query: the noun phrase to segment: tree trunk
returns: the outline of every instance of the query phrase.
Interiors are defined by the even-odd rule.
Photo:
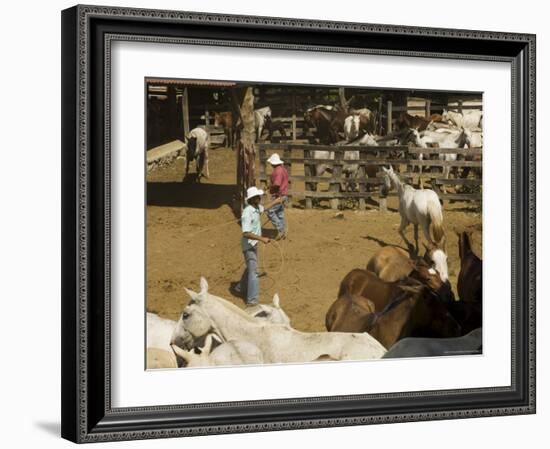
[[[242,123],[242,129],[240,138],[241,142],[241,150],[244,158],[245,174],[244,180],[247,188],[255,185],[255,163],[256,147],[255,149],[256,133],[254,115],[254,97],[252,88],[248,86],[241,106],[240,111]]]

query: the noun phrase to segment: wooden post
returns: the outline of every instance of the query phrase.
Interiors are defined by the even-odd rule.
[[[306,178],[312,176],[313,170],[312,164],[304,160],[304,174]],[[316,183],[306,182],[305,183],[305,191],[316,191]],[[305,205],[306,209],[312,209],[312,198],[306,194],[305,197]],[[303,150],[304,159],[311,158],[312,156],[310,150]]]
[[[189,134],[190,130],[189,116],[188,99],[188,89],[186,86],[183,91],[182,100],[182,111],[183,123],[184,135],[185,137]]]
[[[169,141],[182,137],[178,135],[177,110],[177,102],[176,91],[175,86],[171,85],[167,87],[167,93],[168,115],[168,131],[167,129],[168,136],[166,136]]]
[[[378,135],[382,135],[382,111],[383,97],[381,94],[379,98],[378,96],[378,107],[377,126],[377,131]]]
[[[342,175],[342,169],[343,151],[335,151],[334,154],[335,158],[335,163],[333,167],[333,171],[332,176],[338,181],[331,182],[329,185],[329,191],[336,193],[340,193],[340,179]],[[339,198],[330,198],[330,205],[332,209],[337,210],[339,205]]]
[[[366,166],[362,164],[364,164],[367,158],[367,151],[360,151],[360,159],[361,163],[358,170],[357,176],[359,181],[358,188],[360,193],[365,194],[367,191],[367,185],[363,182],[367,182],[366,171]],[[366,195],[362,195],[359,199],[359,210],[365,211],[366,207],[366,203],[365,199]]]
[[[205,112],[205,122],[206,128],[205,128],[208,132],[209,123],[210,125],[210,119],[209,112],[207,109]]]
[[[258,144],[259,150],[260,175],[261,180],[260,183],[261,188],[265,191],[265,190],[267,186],[267,169],[266,171],[267,163],[266,164],[267,157],[266,150],[263,146],[262,144]]]
[[[425,118],[429,119],[431,115],[431,100],[427,99],[425,102]]]
[[[295,112],[292,116],[292,137],[293,141],[296,141],[297,139],[297,125],[296,116]]]
[[[284,149],[283,158],[284,164],[288,174],[289,178],[289,193],[288,198],[289,204],[291,204],[292,198],[291,194],[290,193],[292,189],[292,182],[290,178],[291,178],[292,172],[292,168],[291,155],[292,157],[291,145],[286,145]]]
[[[392,101],[390,100],[388,100],[387,105],[387,132],[388,134],[392,132]]]
[[[458,111],[461,115],[463,112],[463,102],[461,98],[459,101],[458,99]]]

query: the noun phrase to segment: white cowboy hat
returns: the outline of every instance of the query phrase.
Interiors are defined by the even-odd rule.
[[[256,196],[260,196],[264,194],[264,191],[254,186],[247,188],[246,200],[248,200]]]
[[[272,165],[279,165],[283,164],[283,161],[282,161],[277,153],[273,153],[266,161]]]

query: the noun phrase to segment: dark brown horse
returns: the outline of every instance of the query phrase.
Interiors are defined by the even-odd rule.
[[[366,331],[388,349],[400,339],[408,337],[441,338],[458,337],[462,335],[461,328],[437,295],[430,289],[424,286],[405,287],[405,291],[402,295],[387,306],[382,312],[372,314],[368,317]]]
[[[439,338],[456,337],[461,335],[461,327],[451,315],[445,305],[433,291],[425,286],[418,284],[416,285],[402,285],[398,294],[382,311],[369,313],[368,310],[372,310],[374,302],[364,297],[356,295],[346,295],[340,296],[327,313],[325,325],[329,331],[348,332],[367,332],[388,349],[397,341],[406,337],[418,337]]]
[[[304,115],[304,132],[306,132],[309,127],[316,127],[316,136],[319,140],[321,144],[334,144],[340,140],[339,133],[343,133],[345,120],[348,114],[343,108],[335,106],[328,108],[324,106],[317,106],[307,110]]]
[[[482,303],[482,261],[479,257],[475,255],[471,248],[470,235],[468,232],[457,233],[458,238],[459,254],[461,263],[460,272],[458,277],[457,288],[460,300],[469,303]]]

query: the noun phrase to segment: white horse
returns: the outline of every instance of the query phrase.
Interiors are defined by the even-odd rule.
[[[419,147],[424,148],[434,145],[439,147],[449,149],[458,148],[464,148],[464,145],[471,146],[472,133],[469,129],[453,130],[451,131],[442,129],[438,131],[424,131],[420,133],[416,130],[412,130],[415,144]],[[457,161],[458,157],[457,153],[447,153],[437,155],[440,161],[453,162]],[[451,170],[450,165],[445,165],[442,171],[444,179],[449,179]],[[444,185],[443,190],[446,194],[446,186]],[[422,160],[421,156],[419,159]]]
[[[176,359],[170,343],[176,327],[177,323],[176,321],[160,317],[156,313],[147,312],[146,316],[147,322],[146,344],[147,348],[147,369],[162,368],[172,368],[177,367]],[[280,305],[280,300],[278,294],[274,294],[271,304],[259,304],[254,307],[249,307],[245,309],[246,313],[259,322],[267,322],[275,324],[290,325],[290,319]]]
[[[415,250],[417,254],[419,249],[418,240],[418,226],[421,226],[425,237],[431,247],[439,247],[439,251],[433,251],[433,257],[435,267],[444,283],[448,278],[447,256],[444,252],[445,238],[445,234],[443,226],[443,217],[442,208],[438,196],[433,190],[427,189],[416,189],[400,180],[399,176],[394,171],[390,165],[389,169],[382,167],[384,174],[383,194],[387,194],[390,189],[396,188],[399,198],[399,211],[401,218],[401,223],[398,231],[408,247],[412,246],[406,237],[404,231],[411,222],[414,226]],[[430,235],[429,226],[432,225],[433,239]]]
[[[201,289],[199,293],[186,289],[191,300],[188,306],[184,309],[172,338],[172,344],[188,350],[196,346],[209,334],[214,333],[225,342],[234,340],[250,342],[258,347],[263,357],[264,363],[301,363],[325,359],[336,360],[360,360],[380,358],[387,351],[378,341],[366,333],[352,333],[322,332],[306,333],[295,330],[289,326],[260,321],[249,316],[242,310],[227,300],[208,293],[208,282],[202,277],[200,283]]]
[[[209,149],[209,135],[207,131],[202,128],[198,127],[193,129],[192,129],[186,137],[186,143],[187,147],[186,156],[186,167],[185,176],[188,176],[190,162],[195,159],[196,165],[197,181],[202,175],[209,179],[208,151]],[[203,175],[203,168],[205,169],[207,175]]]
[[[483,113],[479,110],[466,110],[462,113],[444,110],[442,114],[442,119],[452,124],[458,128],[464,128],[472,130],[478,129],[482,129],[482,119]]]
[[[254,110],[254,117],[256,133],[256,141],[260,140],[267,122],[271,120],[272,114],[271,108],[268,106]]]
[[[250,342],[234,340],[222,342],[216,334],[210,334],[206,337],[204,346],[197,351],[196,349],[188,350],[172,345],[173,352],[185,361],[185,367],[224,366],[228,366],[252,364],[263,364],[263,355],[257,346]],[[212,351],[212,345],[214,340],[221,344],[217,346]]]

